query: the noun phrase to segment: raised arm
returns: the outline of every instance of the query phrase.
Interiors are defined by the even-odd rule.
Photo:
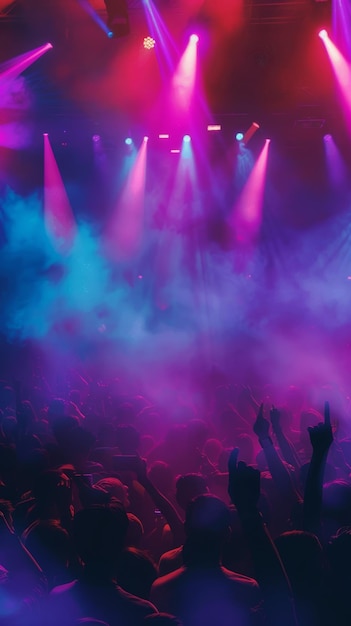
[[[278,553],[270,537],[258,508],[258,502],[260,495],[260,472],[242,462],[237,463],[238,449],[234,449],[231,454],[228,465],[229,475],[228,493],[237,510],[241,523],[249,544],[252,555],[256,577],[261,589],[264,598],[265,610],[267,617],[267,623],[271,626],[297,626],[293,597],[290,585]]]
[[[322,497],[324,472],[329,449],[333,441],[333,436],[330,417],[330,410],[329,403],[325,401],[324,414],[324,422],[317,425],[318,426],[308,428],[311,443],[313,451],[306,482],[303,509],[303,522],[304,530],[312,532],[319,535],[321,530]]]
[[[272,426],[273,431],[282,454],[284,459],[288,463],[297,470],[299,469],[301,465],[299,460],[295,449],[292,443],[288,439],[283,431],[281,427],[280,418],[280,411],[275,407],[273,405],[270,411],[270,418]]]
[[[274,447],[272,440],[269,434],[270,428],[269,422],[264,418],[263,411],[263,405],[261,403],[253,429],[259,440],[259,442],[264,452],[270,473],[280,496],[282,505],[284,505],[284,511],[289,515],[292,507],[299,498],[295,490],[289,473]]]
[[[172,503],[158,490],[150,480],[147,475],[147,470],[146,461],[140,458],[137,470],[137,477],[138,481],[145,489],[150,496],[156,506],[161,512],[169,525],[173,535],[174,547],[180,546],[184,541],[184,527],[183,522]]]

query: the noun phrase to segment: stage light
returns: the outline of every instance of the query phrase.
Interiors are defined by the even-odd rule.
[[[144,136],[143,140],[144,142],[148,142],[149,138],[148,136]]]
[[[92,138],[92,141],[95,143],[99,142],[101,138],[100,135],[96,134],[94,134]]]
[[[185,143],[189,143],[191,140],[191,139],[190,135],[186,134],[185,136],[184,134],[183,140]]]
[[[323,40],[328,38],[328,34],[326,30],[324,29],[323,29],[319,31],[318,36]]]
[[[208,125],[207,128],[208,131],[211,132],[221,131],[221,125],[211,124],[213,125]]]
[[[159,139],[169,139],[170,137],[170,135],[168,134],[159,134]]]
[[[190,42],[194,44],[197,44],[199,41],[199,36],[195,34],[192,34],[190,37]]]
[[[107,34],[108,38],[112,38],[114,37],[114,33],[111,31],[110,30]]]
[[[180,154],[180,149],[172,149],[171,148],[170,153],[175,154]]]
[[[332,140],[332,136],[330,134],[326,134],[325,136],[324,134],[324,141],[330,141]]]
[[[242,132],[238,132],[236,135],[236,140],[238,141],[242,141],[244,137],[244,134]]]
[[[133,141],[130,137],[127,137],[125,140],[125,144],[129,146],[132,145]]]
[[[130,28],[128,8],[127,0],[104,0],[107,12],[107,25],[109,29],[108,36],[117,38],[127,36],[130,32]]]
[[[156,43],[155,39],[151,38],[153,37],[147,36],[149,37],[145,37],[143,41],[143,45],[145,49],[149,50],[154,48]]]

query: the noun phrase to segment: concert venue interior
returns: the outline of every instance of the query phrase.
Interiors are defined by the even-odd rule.
[[[351,188],[351,16],[349,0],[136,0],[0,0],[0,203],[1,373],[4,377],[15,370],[24,376],[38,368],[53,383],[73,368],[96,378],[115,377],[161,403],[177,397],[200,401],[210,383],[231,379],[244,384],[347,384],[351,365]]]

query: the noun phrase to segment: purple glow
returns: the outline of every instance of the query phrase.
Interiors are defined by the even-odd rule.
[[[147,138],[144,138],[131,169],[111,220],[106,233],[106,243],[108,255],[117,260],[127,260],[137,253],[142,240],[144,211],[145,188],[147,153],[147,147],[148,143]]]
[[[254,166],[235,206],[233,218],[233,223],[237,241],[244,244],[253,243],[259,232],[262,220],[262,213],[268,158],[268,152],[270,140],[266,139],[264,146]]]
[[[324,145],[327,168],[328,176],[333,189],[337,190],[343,187],[348,180],[346,167],[341,154],[332,136],[327,134],[324,138]]]
[[[0,81],[6,81],[11,80],[17,77],[44,54],[54,47],[50,43],[46,43],[46,44],[14,58],[4,63],[0,67]]]
[[[55,157],[52,150],[48,134],[44,132],[44,220],[47,233],[56,249],[63,254],[68,254],[73,245],[76,233],[76,226],[72,210],[62,179]]]

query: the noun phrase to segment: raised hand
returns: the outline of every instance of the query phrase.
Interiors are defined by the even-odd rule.
[[[239,510],[251,511],[257,508],[257,504],[260,496],[260,472],[252,467],[243,462],[238,462],[239,448],[235,448],[231,453],[228,463],[229,480],[228,487],[228,492],[232,502]]]
[[[274,432],[280,431],[280,412],[273,404],[272,407],[270,411],[270,419],[272,426]]]
[[[311,443],[314,453],[324,454],[327,453],[333,441],[333,435],[330,416],[330,411],[329,402],[325,402],[324,411],[324,422],[320,423],[316,426],[308,428]]]
[[[268,421],[264,418],[263,413],[263,403],[261,403],[256,419],[256,420],[253,426],[254,433],[256,434],[259,439],[264,439],[268,437],[269,437],[269,433],[270,425]]]

